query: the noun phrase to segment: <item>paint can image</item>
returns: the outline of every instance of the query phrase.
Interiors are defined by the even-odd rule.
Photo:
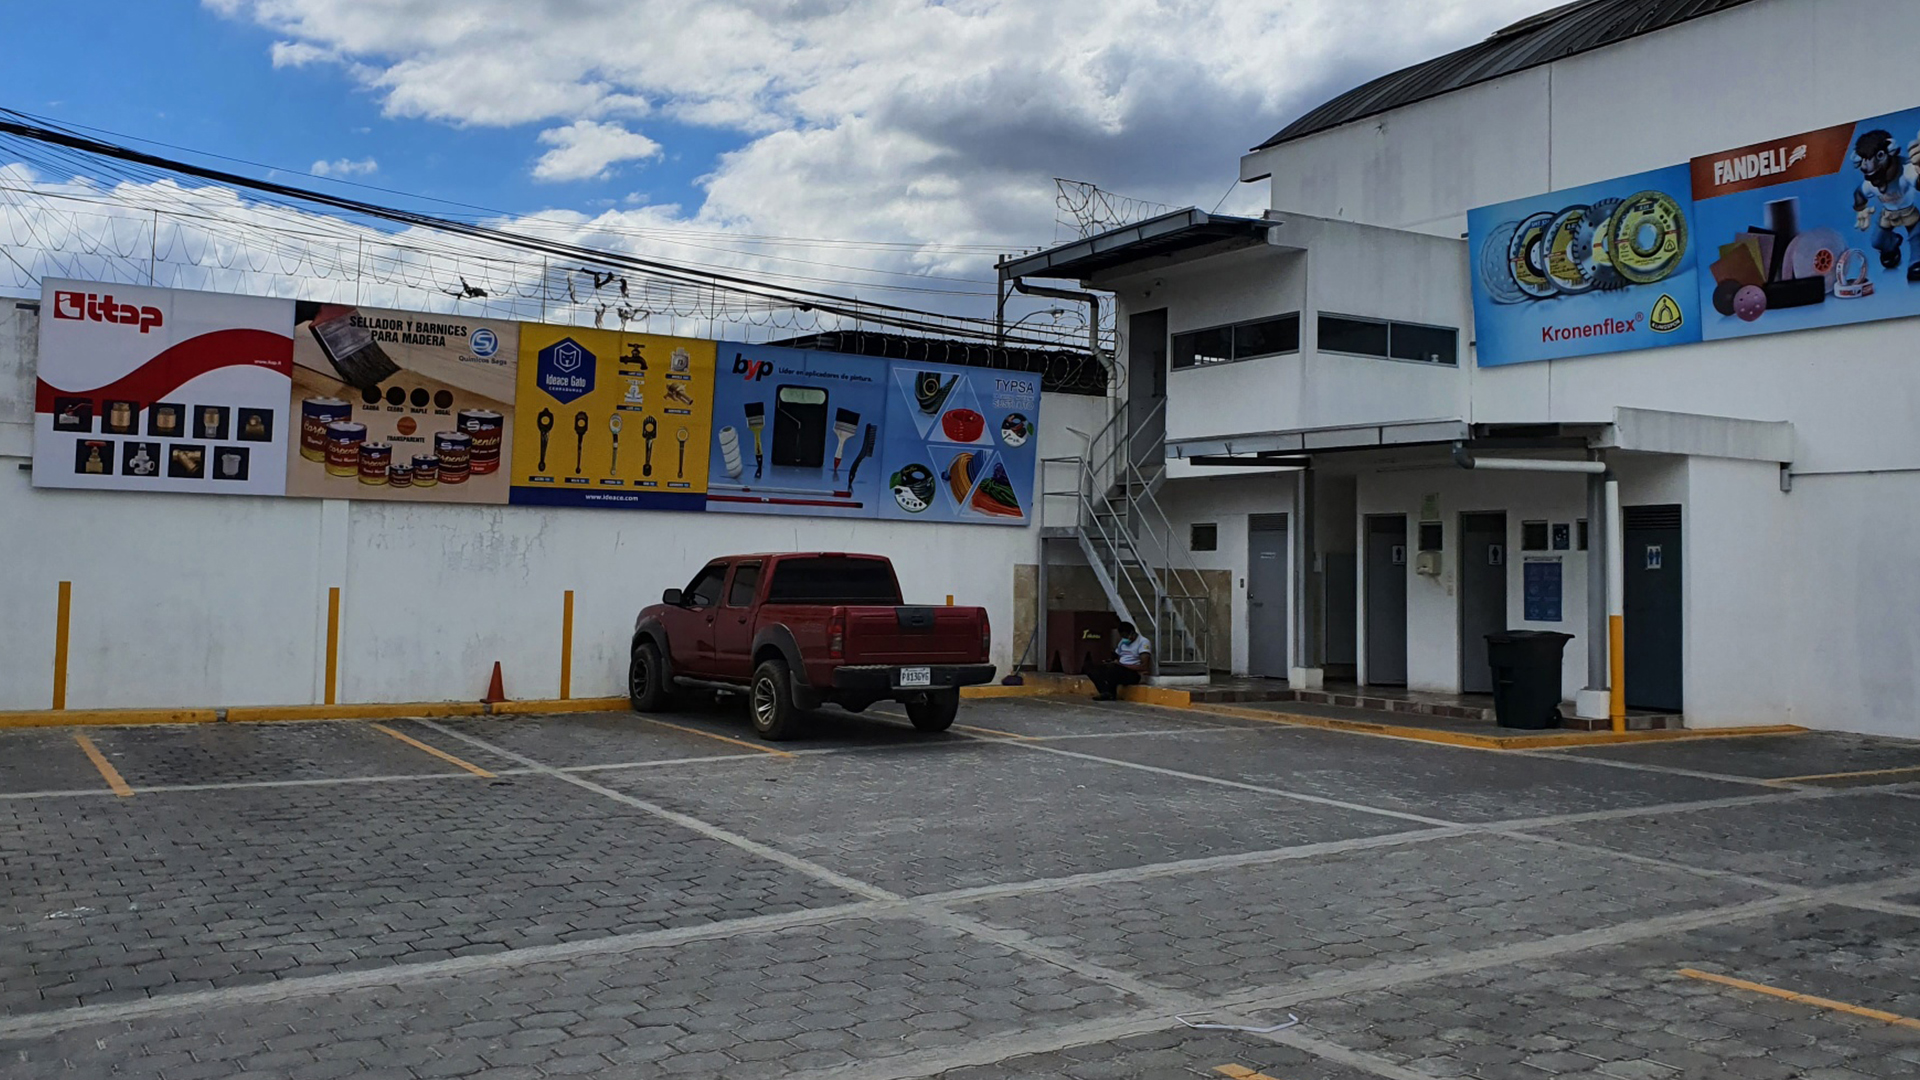
[[[436,455],[439,459],[438,481],[443,484],[463,484],[469,479],[473,438],[462,432],[436,432],[435,439]]]
[[[483,409],[464,409],[457,414],[457,429],[471,437],[469,464],[471,475],[485,475],[498,471],[504,430],[504,419],[501,413]]]
[[[325,397],[311,397],[303,400],[301,410],[301,435],[300,452],[303,457],[316,462],[325,462],[327,457],[328,424],[351,421],[352,406],[344,400]]]
[[[438,457],[433,455],[415,455],[412,462],[412,481],[414,487],[432,487],[438,484],[440,462]]]
[[[329,475],[346,477],[359,475],[359,446],[366,441],[367,430],[364,424],[347,421],[336,421],[326,425],[326,450],[325,455],[326,469]]]
[[[392,456],[390,444],[375,442],[362,442],[359,447],[358,471],[360,483],[372,486],[382,486],[387,484],[389,479],[388,472]]]
[[[397,488],[408,488],[413,486],[413,466],[403,463],[393,463],[388,466],[387,474],[389,487]]]

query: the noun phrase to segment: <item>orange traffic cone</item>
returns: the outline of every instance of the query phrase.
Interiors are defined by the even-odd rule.
[[[503,702],[507,700],[503,686],[502,668],[500,662],[496,661],[493,667],[489,686],[483,701],[490,704]]]

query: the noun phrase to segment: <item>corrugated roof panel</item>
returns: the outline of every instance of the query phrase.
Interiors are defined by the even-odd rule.
[[[1254,150],[1261,150],[1459,89],[1552,62],[1741,5],[1752,0],[1586,0],[1521,21],[1482,42],[1371,81],[1312,109]]]

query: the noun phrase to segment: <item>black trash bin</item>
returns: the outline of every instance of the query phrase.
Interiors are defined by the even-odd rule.
[[[1496,720],[1499,726],[1523,729],[1544,729],[1557,727],[1560,721],[1559,706],[1563,700],[1561,678],[1563,649],[1573,635],[1547,631],[1510,630],[1486,635],[1494,691]]]

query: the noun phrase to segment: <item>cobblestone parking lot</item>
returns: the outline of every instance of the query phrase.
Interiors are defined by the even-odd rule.
[[[508,718],[35,729],[0,732],[0,1077],[534,1078],[539,1077],[1222,1077],[1281,1080],[1739,1077],[1768,1080],[1920,1076],[1920,744],[1809,733],[1553,751],[1483,751],[1144,706],[1036,698],[969,701],[953,732],[925,737],[888,713],[823,713],[799,741],[759,744],[736,708],[699,707],[649,720],[620,712]]]

